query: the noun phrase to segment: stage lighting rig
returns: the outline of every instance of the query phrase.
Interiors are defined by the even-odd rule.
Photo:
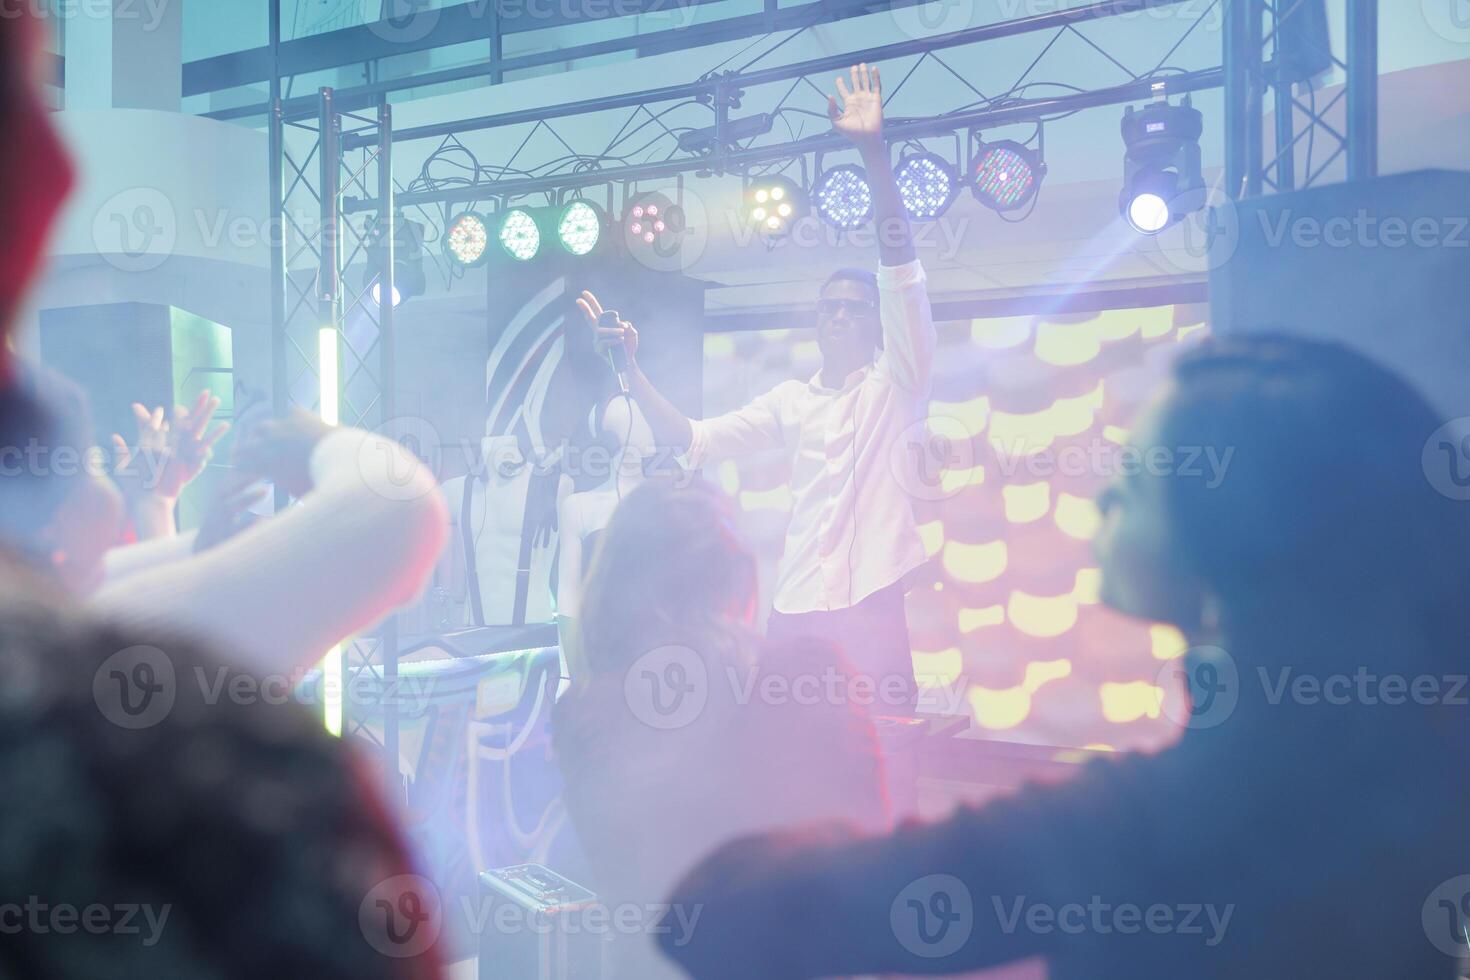
[[[922,151],[905,156],[893,172],[902,204],[910,219],[917,221],[933,220],[943,214],[952,204],[958,191],[959,183],[956,168],[935,153]]]
[[[394,288],[392,304],[395,308],[404,300],[423,294],[427,285],[424,263],[424,224],[405,219],[400,210],[393,213],[393,252]],[[388,231],[383,221],[375,221],[366,233],[364,244],[366,267],[364,274],[364,287],[369,290],[372,302],[376,305],[381,305],[380,279],[386,266],[388,249],[385,240]]]
[[[1204,206],[1205,200],[1199,141],[1202,130],[1202,116],[1186,94],[1178,105],[1172,105],[1162,98],[1136,111],[1130,105],[1125,111],[1120,128],[1126,144],[1124,186],[1120,196],[1120,211],[1133,228],[1143,234],[1156,234]]]
[[[517,207],[505,211],[501,216],[497,232],[497,239],[507,255],[517,261],[525,262],[534,259],[540,252],[542,239],[540,227],[532,210],[524,207]]]
[[[554,241],[564,253],[577,257],[588,256],[597,251],[605,239],[605,216],[601,208],[581,198],[576,198],[562,204],[536,207],[517,206],[501,212],[492,220],[476,212],[465,212],[450,222],[444,237],[444,251],[458,267],[467,268],[481,265],[498,253],[514,262],[522,263],[531,262],[547,252],[546,244]],[[491,242],[499,244],[499,250],[490,248]]]
[[[664,256],[672,254],[677,248],[687,227],[683,208],[661,192],[653,191],[635,195],[627,202],[622,223],[625,240],[631,252],[648,251]]]
[[[1046,169],[1040,153],[1012,139],[987,143],[982,141],[972,152],[967,182],[973,196],[985,206],[999,212],[1010,212],[1024,207],[1035,198]]]
[[[788,233],[793,223],[806,212],[805,196],[797,184],[785,176],[767,176],[752,179],[744,191],[744,208],[747,221],[755,226],[766,237],[777,237]]]
[[[454,265],[462,269],[477,267],[484,264],[490,257],[489,245],[490,241],[489,223],[483,215],[473,211],[465,211],[456,217],[447,227],[443,239],[443,250]]]
[[[818,215],[830,225],[843,230],[851,230],[863,225],[871,218],[873,211],[872,191],[863,169],[854,165],[842,165],[820,173],[813,186],[812,199]]]
[[[585,256],[593,252],[602,240],[604,224],[602,211],[588,201],[575,199],[555,210],[554,215],[557,241],[565,251],[574,256]]]

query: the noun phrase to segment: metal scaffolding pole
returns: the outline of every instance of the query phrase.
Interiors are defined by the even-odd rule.
[[[1378,0],[1347,0],[1348,23],[1347,42],[1347,61],[1351,67],[1347,83],[1348,143],[1347,151],[1348,180],[1370,179],[1378,174]]]
[[[270,0],[269,21],[270,43],[273,67],[269,95],[270,107],[268,135],[269,152],[268,177],[270,200],[270,244],[272,404],[276,414],[284,413],[288,405],[286,329],[287,317],[285,178],[284,116],[279,69],[279,49],[281,37],[281,0]],[[284,508],[287,503],[285,490],[275,487],[276,510]]]
[[[380,411],[385,423],[396,416],[396,358],[393,297],[396,289],[395,255],[398,220],[394,200],[394,186],[391,166],[392,154],[392,109],[385,97],[379,102],[377,116],[378,142],[377,150],[379,222],[384,231],[383,267],[379,275],[378,322]],[[398,670],[398,616],[391,613],[381,626],[379,649],[385,695],[382,699],[382,736],[386,774],[396,799],[403,791],[399,765]]]
[[[316,295],[321,326],[340,330],[340,294],[339,247],[341,239],[339,223],[341,151],[340,138],[340,120],[334,109],[332,88],[324,87],[319,90],[320,172],[321,223],[320,256]]]
[[[1327,49],[1330,40],[1322,38],[1315,43],[1330,65],[1341,72],[1345,80],[1342,90],[1322,106],[1304,104],[1293,91],[1294,77],[1290,66],[1279,58],[1282,30],[1300,29],[1300,21],[1283,28],[1290,17],[1300,17],[1302,0],[1226,0],[1226,27],[1223,43],[1226,113],[1226,182],[1232,197],[1250,197],[1314,186],[1340,156],[1346,156],[1346,179],[1355,181],[1377,175],[1377,0],[1341,0],[1346,30],[1345,51],[1339,54]],[[1305,139],[1309,146],[1323,140],[1335,148],[1315,167],[1309,149],[1307,165],[1298,177],[1296,146]],[[1268,88],[1274,103],[1274,157],[1264,159],[1264,103]],[[1329,112],[1345,97],[1347,101],[1346,126],[1330,121]],[[1279,49],[1277,62],[1268,66],[1263,48],[1268,39]],[[1263,36],[1263,24],[1269,21],[1271,32]]]

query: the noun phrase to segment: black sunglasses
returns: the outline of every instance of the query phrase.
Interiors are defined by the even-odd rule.
[[[835,316],[840,312],[845,311],[850,318],[855,318],[875,315],[877,311],[877,305],[867,300],[844,298],[824,298],[817,301],[817,311],[820,316],[829,318]]]

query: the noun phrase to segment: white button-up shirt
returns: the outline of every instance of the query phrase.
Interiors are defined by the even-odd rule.
[[[786,381],[740,409],[692,424],[693,436],[687,459],[692,468],[759,451],[782,447],[794,451],[791,488],[793,505],[774,601],[775,610],[789,614],[848,608],[904,577],[925,560],[906,488],[915,486],[907,470],[916,464],[906,444],[920,442],[936,339],[923,268],[917,260],[904,266],[880,267],[877,276],[885,346],[872,366],[853,372],[837,390],[821,386],[820,373],[809,381]]]

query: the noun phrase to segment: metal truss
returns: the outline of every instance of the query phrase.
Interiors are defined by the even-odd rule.
[[[1377,174],[1377,0],[1338,0],[1344,12],[1345,42],[1341,56],[1305,25],[1313,0],[1226,0],[1225,66],[1227,152],[1226,185],[1231,196],[1244,198],[1314,186],[1340,157],[1346,156],[1348,180],[1367,179]],[[1314,82],[1300,80],[1287,63],[1288,33],[1311,56],[1345,74],[1346,84],[1324,104],[1318,106]],[[1274,116],[1273,157],[1265,159],[1264,142],[1266,100],[1269,95]],[[1346,126],[1334,125],[1328,117],[1345,100]],[[1296,158],[1305,141],[1305,159],[1299,168]],[[1306,101],[1297,89],[1307,87]]]
[[[420,173],[396,198],[399,207],[449,207],[540,194],[554,199],[581,188],[621,185],[626,197],[638,182],[689,174],[764,174],[804,165],[807,158],[845,149],[846,143],[827,125],[826,96],[831,73],[859,61],[882,63],[887,70],[888,136],[898,144],[943,137],[965,146],[963,135],[972,130],[1021,123],[1044,123],[1084,109],[1150,99],[1162,88],[1170,94],[1222,86],[1225,72],[1217,67],[1187,71],[1169,63],[1184,41],[1215,11],[1216,4],[1204,5],[1198,16],[1177,18],[1182,30],[1160,33],[1159,55],[1145,65],[1127,66],[1086,35],[1087,22],[1154,8],[1175,7],[1189,0],[1107,0],[1086,5],[779,67],[758,69],[753,66],[796,35],[784,36],[736,70],[717,69],[692,82],[631,93],[396,130],[392,142],[439,140]],[[1032,61],[1016,78],[982,79],[959,64],[968,47],[1003,38],[1048,31],[1053,34]],[[1056,44],[1067,37],[1081,40],[1117,70],[1115,85],[1088,88]],[[924,70],[945,90],[942,113],[922,116],[897,116],[894,106],[912,77]],[[347,214],[379,210],[379,200],[367,196],[342,202]],[[497,147],[505,155],[491,164],[479,159]],[[344,149],[359,146],[366,137],[344,136]]]
[[[293,407],[322,412],[321,381],[325,368],[338,377],[336,415],[342,424],[375,430],[393,419],[393,186],[391,178],[391,109],[384,101],[372,116],[339,112],[330,89],[320,90],[315,116],[291,117],[283,108],[278,81],[272,86],[273,104],[269,128],[272,219],[272,317],[273,399],[278,414]],[[342,734],[365,739],[381,748],[390,784],[399,785],[396,618],[390,616],[376,636],[353,637],[342,644]],[[380,302],[372,301],[371,282],[350,282],[344,274],[381,234]],[[340,206],[344,192],[371,193],[385,204],[383,211],[344,221]],[[352,703],[354,693],[377,691],[375,710],[381,705],[381,723],[375,731],[367,706]],[[355,137],[359,148],[345,153],[341,148],[344,136]],[[278,489],[277,509],[288,504]],[[273,36],[278,37],[278,22],[271,23]]]
[[[503,54],[504,41],[517,35],[588,23],[615,23],[621,18],[717,5],[725,0],[622,0],[606,16],[579,10],[530,10],[523,3],[519,14],[489,0],[464,0],[435,7],[424,4],[409,16],[408,25],[386,20],[305,34],[283,44],[228,53],[186,63],[183,67],[183,93],[186,97],[223,91],[264,81],[283,75],[302,75],[361,64],[370,78],[381,59],[482,40],[490,54],[486,60],[462,66],[373,81],[337,91],[338,105],[362,110],[393,91],[480,79],[496,86],[510,73],[624,52],[645,56],[809,27],[865,14],[922,5],[933,0],[821,0],[792,4],[763,0],[763,9],[650,32],[633,32],[592,42],[509,56]],[[264,116],[271,103],[222,108],[204,115],[223,120]],[[286,100],[287,112],[304,111],[314,96]],[[281,0],[268,0],[277,19]],[[423,18],[424,31],[412,29],[417,18]]]

